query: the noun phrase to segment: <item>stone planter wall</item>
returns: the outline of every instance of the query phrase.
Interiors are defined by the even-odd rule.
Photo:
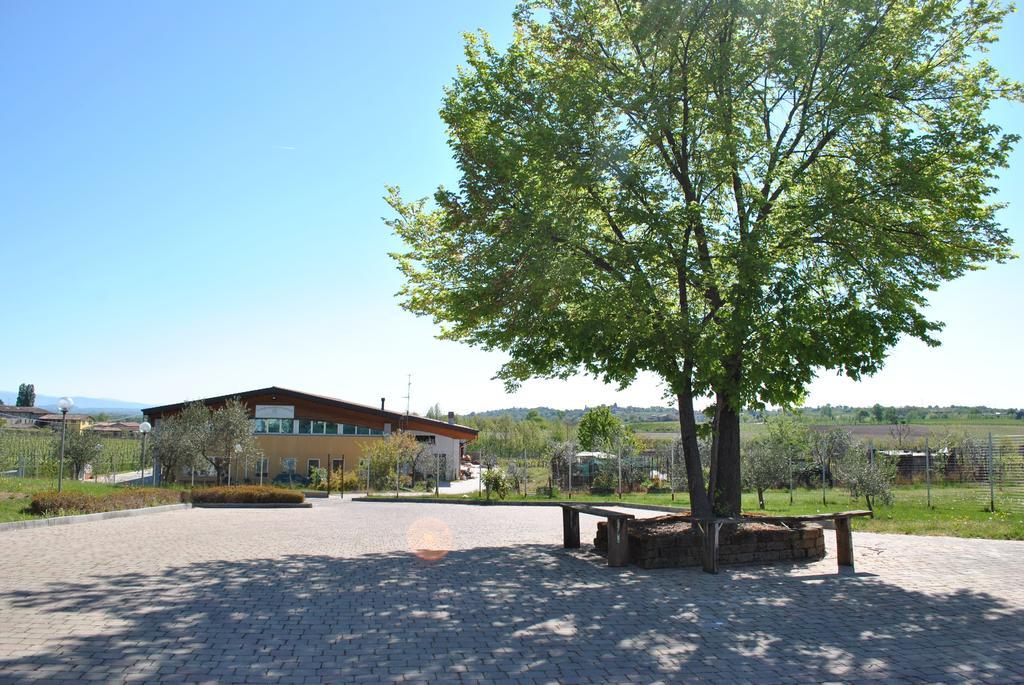
[[[749,524],[723,526],[720,534],[719,561],[720,565],[759,564],[799,560],[816,560],[825,557],[824,535],[821,526],[814,524],[792,529],[781,526],[753,522]],[[658,568],[696,566],[702,565],[700,533],[688,523],[673,515],[630,521],[629,528],[630,562],[644,568]],[[604,555],[607,551],[606,522],[600,521],[594,545]]]

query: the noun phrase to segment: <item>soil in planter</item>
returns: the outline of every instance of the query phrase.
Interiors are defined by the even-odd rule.
[[[753,521],[749,523],[722,525],[719,540],[719,561],[720,565],[760,564],[784,561],[813,561],[825,557],[824,535],[820,525],[810,524],[795,528]],[[644,568],[659,568],[697,566],[702,564],[701,534],[688,522],[680,519],[678,515],[669,515],[629,521],[629,542],[630,562]],[[607,553],[607,522],[598,522],[598,531],[594,541],[595,547],[603,554]]]

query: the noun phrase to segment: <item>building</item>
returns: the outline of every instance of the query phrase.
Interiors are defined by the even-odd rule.
[[[107,422],[98,422],[91,425],[86,429],[91,433],[106,437],[139,439],[142,435],[139,431],[140,426],[140,422],[124,421],[111,421]]]
[[[305,476],[314,468],[327,467],[354,472],[368,444],[398,430],[403,430],[415,435],[418,440],[429,445],[432,452],[443,457],[445,476],[456,480],[465,445],[476,437],[478,430],[454,423],[454,415],[450,413],[448,421],[437,420],[386,410],[382,399],[380,408],[278,387],[270,387],[199,400],[212,409],[222,407],[229,399],[238,399],[247,407],[256,440],[266,457],[256,473],[232,473],[232,481],[255,480],[262,469],[264,479],[272,479],[283,473],[295,473]],[[188,402],[143,409],[143,413],[156,429],[163,419],[181,412]]]
[[[40,418],[50,413],[49,410],[36,407],[25,407],[6,405],[0,405],[0,419],[3,419],[4,426],[8,428],[31,428],[37,426]]]
[[[60,430],[62,422],[66,419],[68,431],[80,431],[89,427],[92,420],[91,416],[83,414],[74,414],[68,413],[66,416],[61,413],[48,413],[39,417],[37,421],[41,425]]]

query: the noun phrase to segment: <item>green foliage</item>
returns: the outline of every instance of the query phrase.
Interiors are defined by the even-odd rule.
[[[491,468],[484,471],[483,484],[487,494],[487,499],[490,499],[492,493],[496,495],[501,499],[505,499],[508,494],[512,491],[512,485],[505,471],[499,468]]]
[[[411,472],[412,463],[426,446],[418,442],[411,433],[397,431],[380,439],[374,439],[364,443],[363,474],[369,467],[371,489],[380,490],[395,489],[399,472]]]
[[[760,509],[765,509],[764,493],[767,489],[786,483],[793,478],[794,462],[803,458],[806,454],[811,443],[811,438],[806,427],[790,415],[783,414],[766,420],[764,433],[759,437],[745,443],[742,449],[744,486],[757,492]]]
[[[226,480],[229,468],[238,473],[248,467],[253,467],[264,455],[253,434],[246,406],[236,398],[231,398],[220,408],[212,410],[201,402],[193,402],[186,405],[180,413],[160,420],[154,432],[154,444],[161,466],[162,476],[169,482],[174,482],[183,468],[197,468],[207,464],[215,470],[218,485]]]
[[[868,508],[873,510],[876,503],[890,505],[894,502],[893,487],[897,472],[897,459],[877,452],[871,459],[865,450],[853,450],[837,463],[837,471],[841,481],[849,491],[852,498],[864,497]]]
[[[27,384],[23,383],[19,385],[16,401],[16,406],[21,407],[31,407],[35,406],[36,395],[34,387],[34,384]]]
[[[976,56],[993,42],[1008,8],[992,2],[841,0],[826,7],[810,2],[743,4],[678,0],[624,4],[608,0],[540,0],[519,6],[513,43],[501,51],[483,36],[467,38],[466,63],[446,91],[442,113],[460,175],[458,189],[438,189],[432,208],[389,189],[388,200],[398,216],[390,224],[410,249],[394,256],[406,280],[401,292],[406,309],[435,318],[444,337],[508,353],[498,374],[510,387],[532,376],[568,377],[582,370],[624,386],[645,370],[661,376],[688,417],[695,397],[716,397],[717,464],[716,509],[739,507],[738,410],[743,406],[796,404],[819,368],[834,369],[854,379],[878,371],[890,346],[903,334],[933,344],[941,324],[924,316],[925,294],[970,270],[1011,257],[1009,235],[996,221],[995,179],[1017,137],[1005,135],[984,117],[993,100],[1020,97],[1020,89]],[[690,427],[683,426],[692,495],[703,481]]]
[[[365,478],[361,479],[358,473],[350,471],[345,473],[339,468],[331,471],[329,482],[326,476],[326,468],[322,468],[324,475],[315,484],[311,482],[309,488],[323,491],[328,489],[328,484],[332,491],[356,492],[361,490],[365,490],[366,484]]]
[[[76,479],[80,479],[83,475],[86,464],[97,461],[100,456],[102,446],[98,437],[88,432],[71,429],[66,431],[64,446],[64,452],[65,464],[70,466],[72,475]],[[52,458],[58,462],[61,449],[61,430],[54,433],[52,440]]]
[[[30,513],[40,516],[56,516],[93,513],[181,503],[183,494],[181,491],[156,488],[124,488],[114,492],[107,492],[94,494],[80,490],[71,490],[62,492],[46,491],[34,494],[28,508]]]
[[[610,469],[604,469],[599,471],[592,481],[590,487],[590,492],[594,494],[610,494],[615,492],[617,480],[616,475],[612,473]]]
[[[197,488],[191,491],[191,501],[195,503],[302,503],[306,498],[301,491],[270,486],[250,485],[225,486],[204,488]]]
[[[586,451],[612,451],[618,440],[624,436],[625,430],[622,422],[612,414],[608,406],[600,406],[588,410],[579,423],[577,431],[578,440],[582,449]]]

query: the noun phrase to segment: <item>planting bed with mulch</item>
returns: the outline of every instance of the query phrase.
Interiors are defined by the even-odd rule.
[[[191,491],[191,501],[196,504],[302,504],[305,500],[305,496],[301,491],[269,486],[224,486],[220,487],[198,488]]]
[[[719,564],[726,565],[773,563],[783,561],[819,560],[825,556],[825,548],[823,530],[820,525],[812,524],[791,528],[785,526],[753,521],[749,523],[722,525],[719,540]],[[629,521],[628,531],[630,562],[644,568],[659,568],[697,566],[702,564],[701,534],[688,522],[678,515],[670,514],[663,516]],[[603,554],[607,553],[607,523],[601,520],[594,542],[595,547]]]
[[[96,494],[75,490],[59,492],[51,491],[38,492],[34,494],[28,507],[29,513],[40,516],[62,516],[124,510],[181,503],[183,499],[183,491],[156,488],[126,488],[114,492]]]

